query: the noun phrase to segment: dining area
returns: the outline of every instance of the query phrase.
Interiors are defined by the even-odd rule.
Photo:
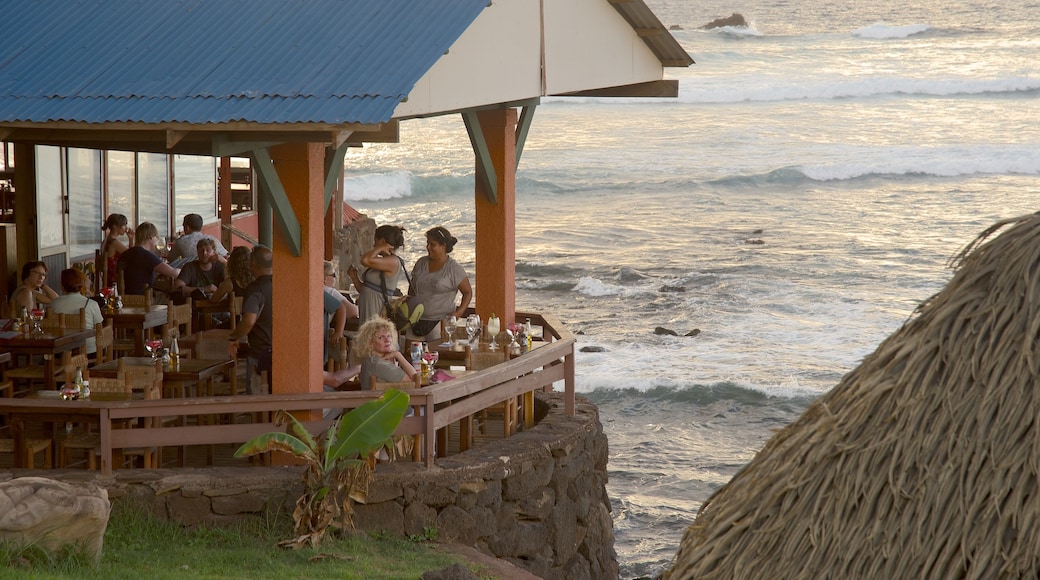
[[[120,295],[116,292],[104,292],[97,301],[102,320],[92,325],[86,307],[77,314],[61,314],[43,304],[24,315],[0,320],[0,466],[6,457],[14,468],[96,468],[111,461],[114,467],[184,466],[186,447],[165,455],[161,449],[124,450],[102,459],[101,442],[106,428],[137,430],[184,423],[189,418],[175,415],[114,422],[107,420],[105,410],[114,405],[172,398],[186,402],[199,397],[240,394],[244,367],[226,353],[226,330],[215,329],[194,333],[192,304],[158,303],[150,289],[141,295]],[[229,416],[192,417],[191,421],[227,421]]]
[[[136,348],[119,352],[112,349],[114,312],[95,330],[96,356],[80,369],[83,330],[68,331],[75,344],[56,359],[52,389],[43,382],[9,379],[15,358],[26,359],[5,347],[28,341],[50,342],[46,331],[0,342],[4,378],[0,386],[0,467],[27,468],[94,469],[110,474],[122,469],[220,465],[249,466],[249,461],[231,457],[238,445],[259,434],[281,429],[271,421],[277,410],[296,411],[339,409],[345,412],[379,396],[380,390],[357,389],[292,395],[246,394],[244,363],[226,356],[226,329],[210,329],[182,335],[175,328],[185,329],[166,305],[153,305],[169,316],[165,324],[143,329],[144,356],[135,356]],[[471,338],[462,325],[452,333],[442,331],[442,341],[426,345],[425,370],[420,362],[420,380],[404,387],[416,412],[401,422],[398,432],[415,440],[411,460],[430,468],[436,458],[461,453],[532,427],[536,420],[535,392],[563,381],[572,406],[574,337],[557,320],[535,314],[529,350],[525,334],[489,333],[486,323]],[[303,422],[313,432],[322,432],[332,421],[318,415]],[[78,383],[83,378],[79,393],[64,395],[61,386]],[[518,350],[509,348],[515,336]]]

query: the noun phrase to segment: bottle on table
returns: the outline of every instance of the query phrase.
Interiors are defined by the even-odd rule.
[[[413,367],[416,372],[421,372],[422,368],[422,362],[423,346],[421,342],[412,342],[410,349],[410,359]]]
[[[526,351],[530,352],[532,348],[533,336],[533,331],[531,323],[531,319],[529,317],[525,319],[524,329],[524,333],[526,338]]]

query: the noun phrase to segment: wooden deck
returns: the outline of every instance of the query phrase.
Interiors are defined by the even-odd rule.
[[[263,418],[278,410],[294,412],[312,434],[323,433],[333,421],[321,419],[321,409],[353,409],[379,396],[376,391],[349,392],[96,402],[73,406],[58,400],[11,399],[4,401],[4,411],[11,413],[15,441],[43,433],[39,432],[40,417],[69,413],[75,407],[77,413],[97,417],[101,442],[101,472],[106,475],[122,467],[111,465],[112,450],[139,447],[164,447],[164,463],[172,463],[170,455],[183,445],[188,449],[186,465],[205,465],[209,463],[209,449],[213,450],[213,463],[219,465],[246,465],[247,461],[234,459],[231,454],[242,443],[260,434],[284,429]],[[420,459],[430,468],[436,457],[457,453],[471,444],[481,445],[502,437],[501,421],[490,421],[486,435],[474,426],[474,418],[487,409],[511,399],[519,402],[521,428],[533,426],[533,391],[552,390],[557,382],[564,386],[565,414],[574,414],[574,337],[553,318],[519,313],[542,325],[544,345],[521,356],[450,381],[419,389],[406,390],[417,413],[402,420],[395,435],[418,436],[421,442]],[[170,416],[185,417],[184,425],[143,429],[119,429],[112,426],[128,420]],[[213,421],[208,418],[236,416],[236,421]],[[0,467],[13,458],[0,454]],[[59,428],[54,437],[62,437]]]

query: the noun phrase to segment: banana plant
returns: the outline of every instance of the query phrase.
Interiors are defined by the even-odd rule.
[[[299,548],[307,544],[316,548],[332,529],[353,529],[353,501],[350,496],[358,491],[366,491],[372,470],[366,457],[382,447],[392,445],[392,434],[408,410],[409,395],[395,389],[389,389],[378,399],[367,402],[343,415],[321,436],[313,437],[295,417],[284,411],[277,412],[273,423],[286,426],[287,431],[262,434],[243,444],[235,453],[235,457],[246,457],[271,451],[287,452],[304,461],[307,467],[304,473],[304,494],[297,500],[294,512],[294,538],[279,543],[280,547]]]

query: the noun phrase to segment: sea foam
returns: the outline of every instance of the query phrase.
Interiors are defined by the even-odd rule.
[[[930,26],[922,24],[917,24],[898,26],[891,26],[880,22],[873,25],[865,27],[852,31],[852,35],[863,38],[878,39],[891,39],[904,38],[931,30]]]
[[[405,171],[397,171],[388,173],[373,173],[345,177],[344,182],[344,198],[347,202],[356,201],[378,201],[409,197],[412,193],[411,174]]]

